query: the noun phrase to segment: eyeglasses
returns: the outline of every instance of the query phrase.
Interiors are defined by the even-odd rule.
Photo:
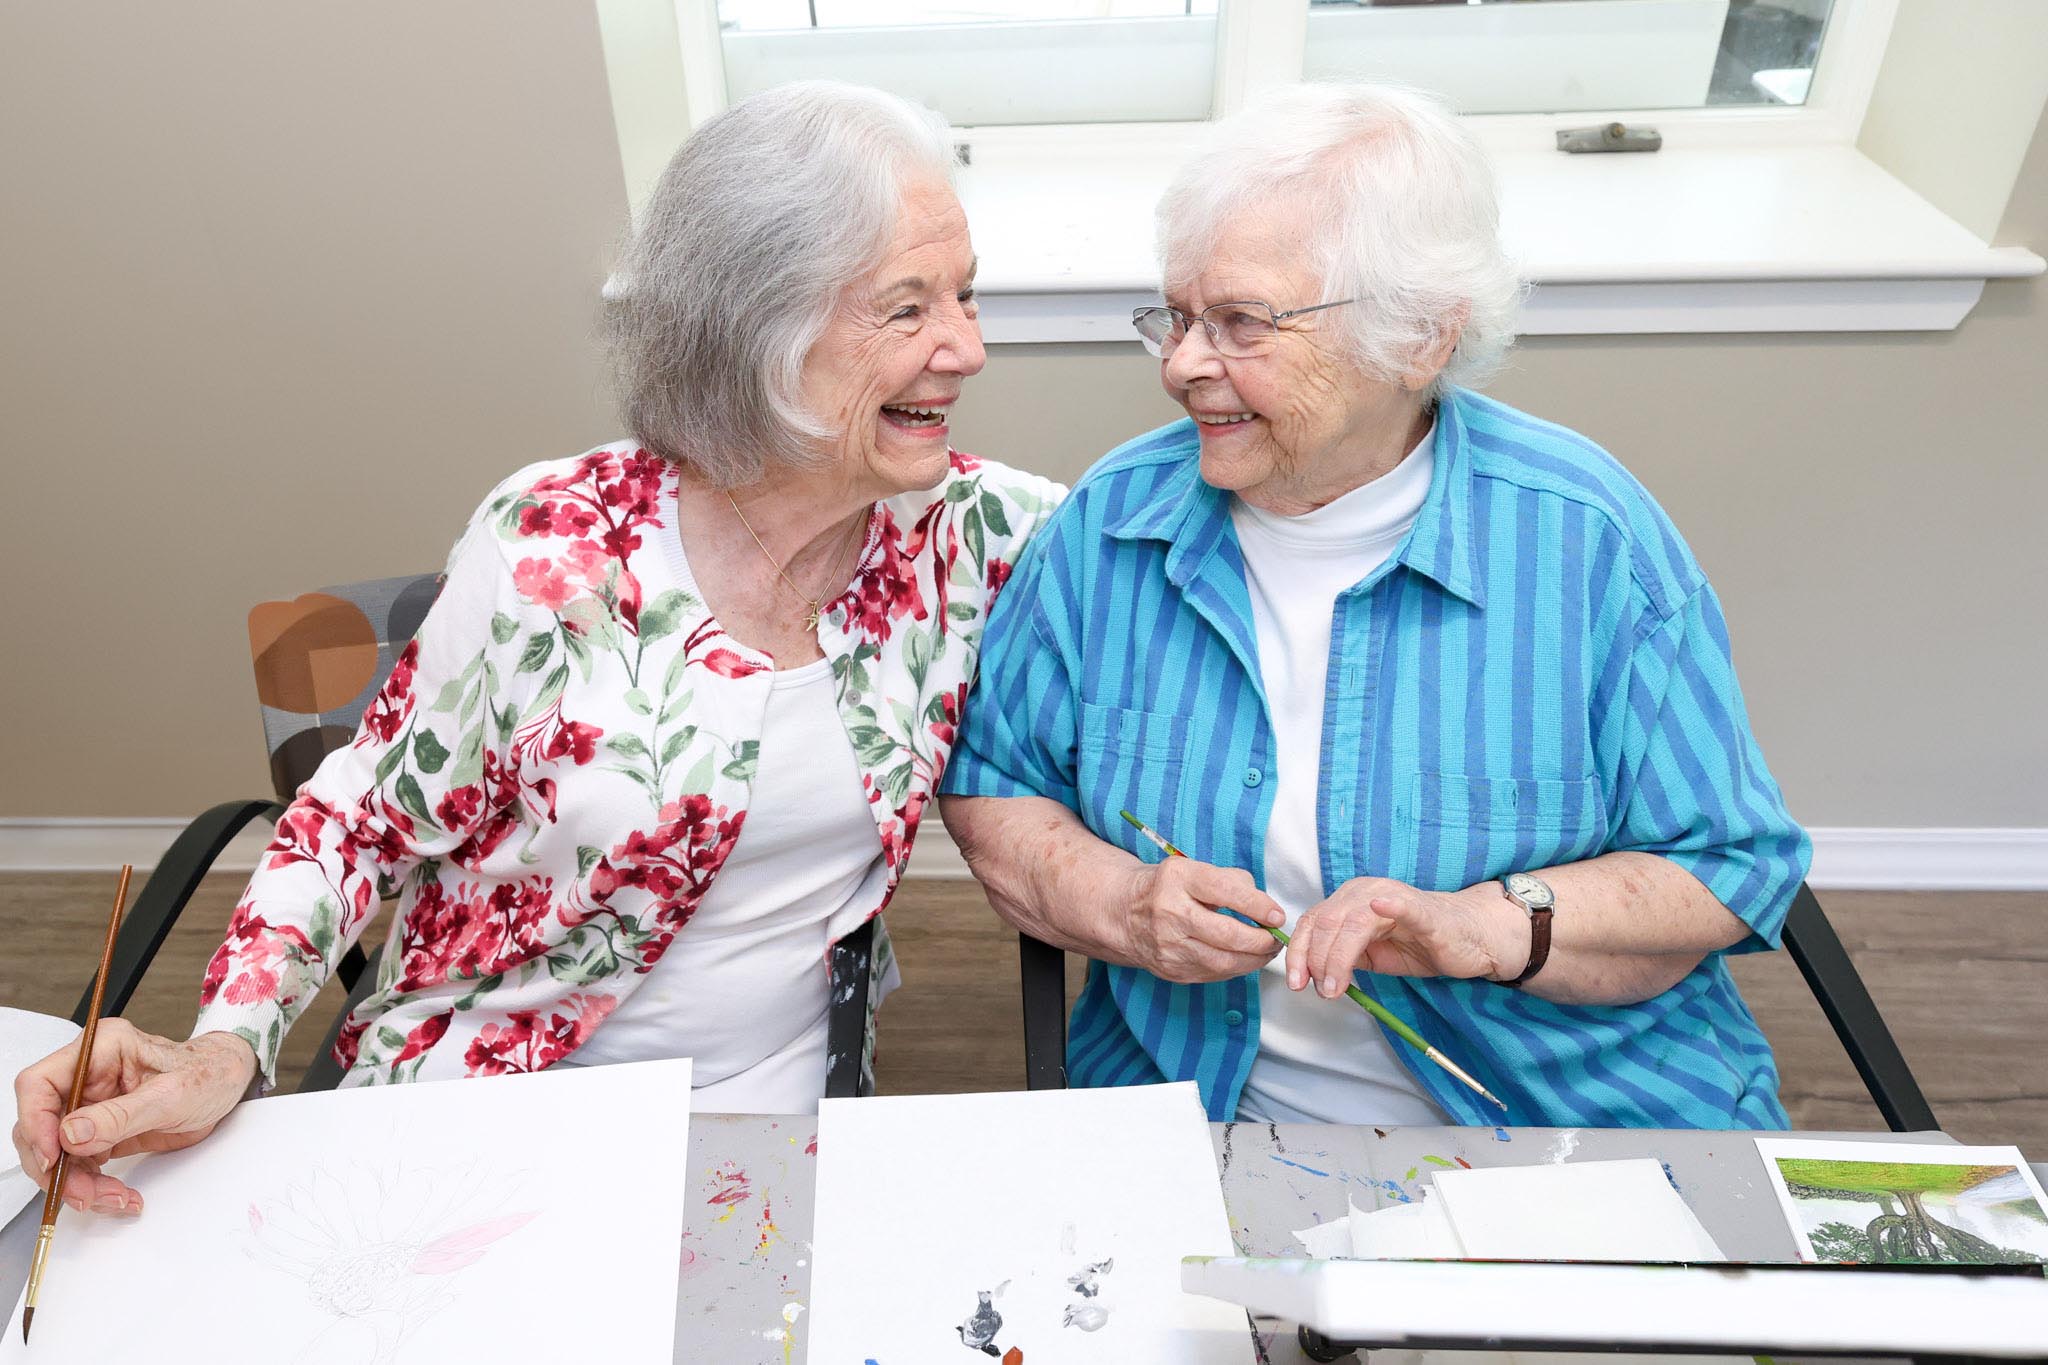
[[[1191,321],[1200,321],[1214,349],[1228,358],[1245,358],[1258,354],[1280,330],[1279,324],[1287,319],[1353,303],[1353,298],[1277,312],[1261,301],[1218,302],[1192,318],[1171,306],[1154,306],[1133,310],[1132,322],[1148,352],[1163,359],[1171,354],[1185,337]]]

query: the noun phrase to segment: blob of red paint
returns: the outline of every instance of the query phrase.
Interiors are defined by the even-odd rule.
[[[1022,1365],[1023,1359],[1023,1354],[1020,1348],[1012,1346],[1002,1357],[1002,1365]]]

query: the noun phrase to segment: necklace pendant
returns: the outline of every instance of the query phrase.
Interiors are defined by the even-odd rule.
[[[820,625],[821,613],[815,604],[807,614],[805,620],[805,629],[815,632]]]

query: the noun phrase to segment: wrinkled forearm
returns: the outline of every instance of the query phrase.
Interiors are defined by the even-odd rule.
[[[998,798],[945,796],[940,799],[941,817],[998,914],[1014,927],[1056,947],[1113,963],[1137,965],[1113,888],[1130,885],[1145,864],[1093,835],[1073,812],[1054,800],[1035,797]]]
[[[1652,853],[1618,852],[1535,872],[1555,890],[1557,902],[1547,963],[1521,989],[1529,995],[1561,1004],[1628,1004],[1650,999],[1677,984],[1711,953],[1740,941],[1750,930],[1682,866]],[[1527,916],[1503,895],[1497,882],[1486,882],[1462,892],[1484,906],[1496,928],[1498,976],[1512,979],[1526,963],[1530,947]]]

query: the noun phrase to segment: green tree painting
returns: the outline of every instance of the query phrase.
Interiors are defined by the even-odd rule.
[[[1809,1234],[1816,1256],[1821,1259],[1881,1263],[1930,1263],[1959,1264],[2032,1263],[2039,1257],[1998,1245],[1941,1220],[1928,1205],[1928,1199],[1948,1202],[2014,1169],[2009,1166],[1780,1158],[1776,1163],[1794,1200],[1858,1201],[1875,1205],[1878,1211],[1864,1227],[1833,1219],[1821,1224]]]

